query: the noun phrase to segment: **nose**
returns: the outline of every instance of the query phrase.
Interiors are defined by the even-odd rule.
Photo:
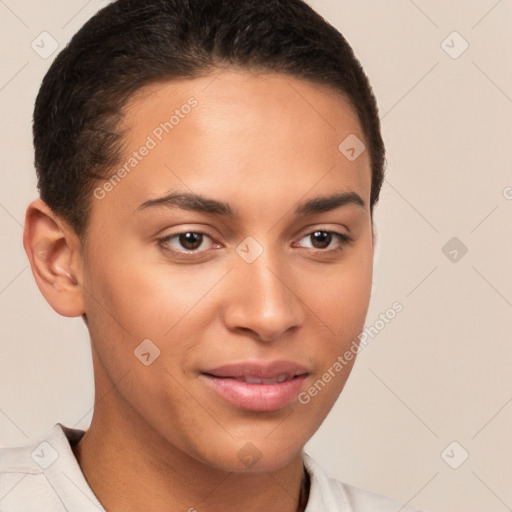
[[[289,267],[285,270],[286,265],[275,258],[271,259],[263,254],[255,262],[247,263],[242,260],[237,262],[235,271],[231,273],[230,294],[224,309],[224,323],[229,330],[251,336],[260,341],[271,342],[280,338],[288,331],[292,331],[302,324],[305,316],[302,302],[295,290],[293,274]]]

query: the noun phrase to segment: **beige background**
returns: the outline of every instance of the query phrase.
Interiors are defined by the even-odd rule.
[[[385,0],[311,0],[311,4],[345,34],[367,71],[378,98],[388,153],[387,178],[375,216],[379,235],[372,301],[366,325],[371,325],[397,300],[405,309],[380,331],[361,353],[344,393],[308,448],[310,453],[335,477],[364,488],[400,499],[432,512],[501,512],[512,508],[512,376],[512,272],[512,142],[512,0]],[[47,31],[62,47],[103,2],[80,0],[0,0],[0,102],[2,107],[0,177],[0,445],[28,444],[46,434],[56,421],[81,428],[88,427],[92,412],[93,386],[87,331],[80,320],[59,317],[45,302],[34,283],[21,243],[24,209],[36,193],[30,130],[33,104],[40,82],[54,55],[44,60],[30,46],[39,33]],[[447,465],[460,463],[466,450],[470,456],[457,470]],[[452,237],[458,237],[457,246],[441,250]],[[470,47],[457,58],[451,58],[463,49],[464,39]],[[461,243],[469,250],[462,257]]]

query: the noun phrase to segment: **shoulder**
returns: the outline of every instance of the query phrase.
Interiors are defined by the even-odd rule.
[[[309,498],[306,512],[398,512],[422,512],[415,508],[383,495],[370,492],[332,478],[327,475],[316,461],[305,452],[303,456],[304,464],[310,476],[311,481]]]
[[[0,486],[1,508],[2,512],[23,512],[31,510],[52,511],[64,511],[62,505],[49,485],[42,468],[38,462],[38,455],[44,454],[44,447],[38,447],[41,443],[16,447],[0,448]],[[39,457],[42,461],[45,457]]]
[[[0,489],[1,511],[6,512],[61,512],[68,510],[67,503],[70,499],[69,488],[72,482],[66,481],[72,479],[76,482],[77,463],[70,446],[70,440],[78,438],[84,433],[80,430],[68,428],[57,422],[45,439],[26,446],[0,448]]]

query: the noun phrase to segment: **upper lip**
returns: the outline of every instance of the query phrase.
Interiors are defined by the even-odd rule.
[[[236,363],[227,364],[213,368],[204,369],[201,373],[223,378],[241,378],[245,377],[265,379],[274,378],[281,375],[286,375],[287,380],[299,375],[303,375],[308,373],[307,369],[302,365],[291,361],[279,360],[270,362],[252,361],[247,361]]]

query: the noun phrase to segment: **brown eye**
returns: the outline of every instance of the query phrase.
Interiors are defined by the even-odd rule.
[[[194,232],[187,232],[178,235],[178,240],[182,247],[187,250],[194,250],[198,249],[201,245],[203,240],[203,234]]]
[[[302,242],[301,246],[307,249],[313,250],[320,254],[321,253],[329,254],[342,251],[344,247],[352,243],[354,239],[348,235],[324,229],[319,229],[303,236],[301,240],[305,240],[306,243]]]
[[[330,244],[332,239],[332,233],[325,231],[317,231],[310,234],[314,248],[319,249],[323,249],[327,248]]]
[[[197,255],[204,253],[214,245],[211,236],[203,232],[183,231],[183,232],[172,234],[158,240],[162,248],[178,255]]]

